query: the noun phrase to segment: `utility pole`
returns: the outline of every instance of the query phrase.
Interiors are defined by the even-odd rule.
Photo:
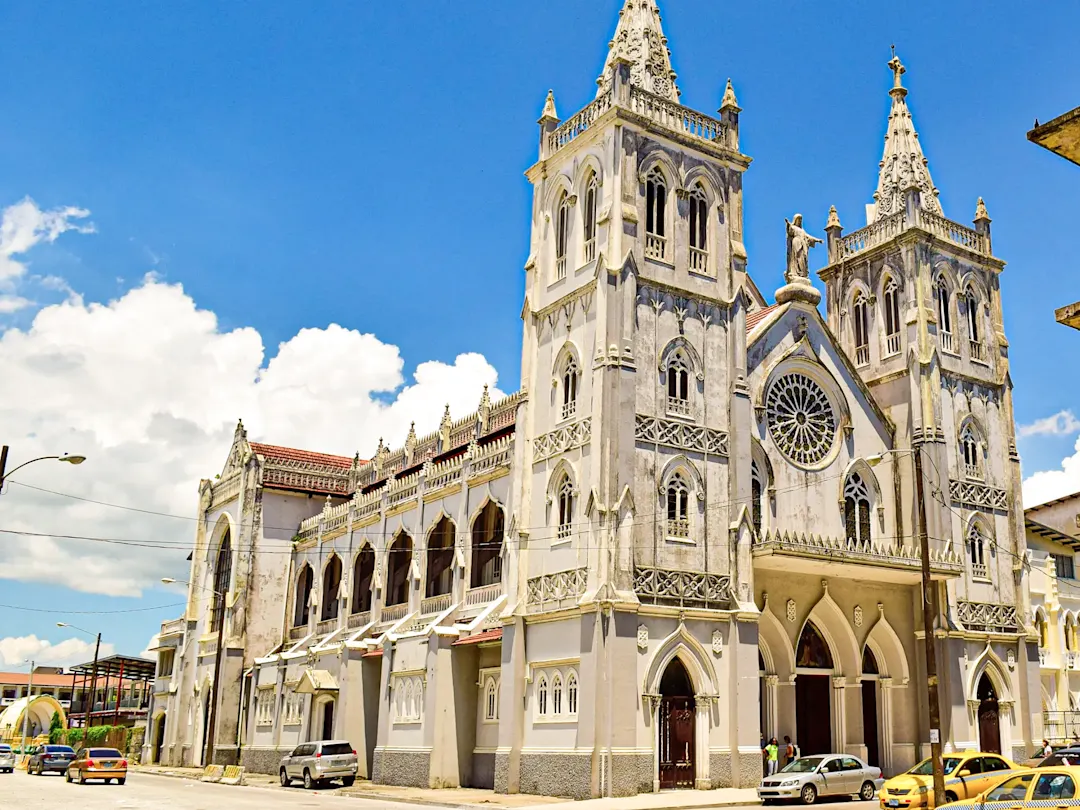
[[[30,703],[32,699],[33,676],[35,665],[35,660],[29,660],[30,667],[26,698],[27,702],[23,714],[22,742],[21,749],[21,753],[25,755],[27,745],[26,740],[28,733]],[[7,447],[4,447],[4,456],[0,456],[0,471],[2,471],[2,462],[6,456]],[[0,476],[1,481],[3,476]]]
[[[935,808],[945,804],[945,793],[940,724],[940,711],[934,628],[937,611],[937,602],[930,570],[930,557],[922,458],[923,444],[915,446],[914,454],[919,523],[919,537],[921,556],[922,588],[925,659],[927,682],[931,754]]]
[[[9,449],[8,445],[3,445],[0,449],[0,490],[2,490],[5,477],[5,473],[7,460]]]
[[[91,692],[87,703],[85,715],[83,740],[84,746],[88,745],[88,736],[91,720],[91,713],[96,693],[96,688],[97,668],[101,637],[100,631],[96,638],[95,653],[92,668]],[[84,698],[85,696],[85,674],[84,676]]]

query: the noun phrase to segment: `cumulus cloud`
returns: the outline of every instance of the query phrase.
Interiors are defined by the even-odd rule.
[[[91,223],[83,222],[90,214],[86,209],[68,206],[43,211],[31,198],[27,197],[21,201],[4,209],[0,214],[0,314],[9,314],[30,305],[31,301],[15,293],[17,282],[27,271],[24,255],[38,244],[55,242],[58,237],[66,232],[93,233],[94,227]]]
[[[498,396],[496,370],[479,354],[461,354],[452,363],[424,361],[409,376],[398,348],[372,335],[337,325],[305,329],[267,353],[260,333],[249,326],[222,331],[215,313],[199,308],[183,288],[149,273],[137,287],[108,303],[86,302],[60,279],[47,279],[52,288],[68,290],[67,300],[39,309],[29,326],[0,332],[0,423],[11,449],[9,469],[28,459],[67,452],[88,457],[81,467],[42,461],[16,473],[4,488],[0,535],[0,579],[47,582],[93,593],[136,596],[168,575],[181,579],[188,573],[185,558],[194,539],[198,481],[220,472],[238,419],[243,418],[251,439],[344,455],[371,455],[381,437],[393,445],[402,444],[412,421],[420,434],[435,430],[447,403],[456,418],[476,408],[485,384]],[[69,207],[44,212],[28,199],[5,210],[0,228],[0,288],[26,272],[17,257],[69,230],[91,231],[86,210]],[[136,540],[139,546],[40,535]],[[108,507],[96,502],[136,507],[137,511]]]
[[[0,665],[11,667],[21,667],[25,661],[33,660],[36,665],[53,666],[73,666],[92,660],[94,652],[94,643],[78,638],[71,638],[55,643],[39,638],[33,634],[29,636],[0,638]],[[102,643],[100,650],[100,657],[106,657],[114,654],[115,650],[112,644]]]
[[[1055,414],[1026,425],[1022,425],[1017,428],[1017,434],[1019,438],[1026,438],[1036,436],[1063,436],[1070,435],[1080,432],[1080,423],[1071,410],[1063,410]]]
[[[1060,469],[1054,470],[1038,471],[1023,480],[1023,501],[1026,508],[1080,491],[1080,438],[1077,439],[1073,454],[1063,459]]]

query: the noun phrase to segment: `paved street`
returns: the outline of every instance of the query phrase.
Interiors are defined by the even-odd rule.
[[[76,806],[83,810],[156,810],[165,806],[173,810],[273,810],[277,808],[335,808],[362,810],[417,810],[431,806],[344,796],[338,790],[307,791],[296,789],[249,787],[240,788],[141,773],[131,773],[125,787],[94,783],[83,786],[68,784],[59,776],[31,777],[21,771],[10,775],[0,775],[0,808],[39,809]],[[690,795],[677,793],[666,793],[623,800],[637,807],[661,808],[677,806]],[[845,801],[815,805],[823,810],[876,810],[877,803]],[[553,810],[569,807],[589,808],[603,802],[547,805]],[[693,802],[690,806],[703,807],[699,802]],[[745,805],[749,809],[760,805]]]

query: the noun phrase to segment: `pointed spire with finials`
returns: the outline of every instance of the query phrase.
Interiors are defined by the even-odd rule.
[[[597,81],[599,86],[598,97],[607,92],[611,83],[613,62],[623,60],[630,64],[630,83],[646,91],[678,103],[681,93],[676,82],[677,76],[671,65],[671,55],[663,32],[661,15],[656,0],[626,0],[620,15],[615,34],[609,45],[609,51],[603,71]]]
[[[938,192],[932,181],[924,154],[906,100],[908,90],[902,85],[902,77],[907,71],[892,47],[892,58],[887,65],[893,74],[894,84],[889,93],[892,99],[882,160],[879,166],[879,180],[873,203],[867,206],[868,225],[903,210],[905,194],[908,190],[918,191],[919,206],[932,213],[942,215]]]

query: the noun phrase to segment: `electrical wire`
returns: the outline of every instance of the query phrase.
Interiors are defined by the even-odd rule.
[[[187,603],[173,603],[173,604],[148,607],[112,610],[74,610],[33,608],[23,606],[0,604],[0,609],[6,609],[37,613],[71,615],[109,615],[148,612],[182,607]]]

